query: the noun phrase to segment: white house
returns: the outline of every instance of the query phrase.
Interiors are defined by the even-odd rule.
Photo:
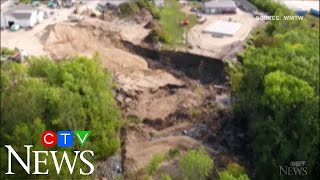
[[[32,27],[39,22],[41,22],[42,21],[44,16],[44,12],[40,11],[36,8],[29,5],[19,5],[5,12],[1,13],[1,27],[10,27],[14,24],[17,24],[21,26],[22,27]]]

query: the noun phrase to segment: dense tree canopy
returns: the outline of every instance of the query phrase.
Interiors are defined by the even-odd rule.
[[[232,66],[230,71],[235,103],[234,108],[237,116],[242,118],[248,120],[249,132],[252,142],[253,155],[256,169],[255,176],[256,179],[274,179],[301,178],[300,176],[292,177],[279,176],[279,166],[289,165],[291,161],[305,161],[308,168],[308,179],[314,178],[318,175],[319,169],[319,66],[319,28],[311,26],[307,18],[303,21],[271,21],[264,27],[256,32],[247,49],[241,56],[242,62],[242,66]],[[251,0],[264,10],[269,10],[270,14],[285,15],[293,14],[289,10],[282,6],[271,1],[259,0]]]
[[[72,158],[74,149],[83,150],[88,149],[92,150],[95,154],[94,158],[105,157],[110,155],[116,151],[119,147],[118,131],[120,126],[120,112],[113,97],[113,85],[111,75],[100,67],[97,57],[90,59],[83,57],[78,57],[70,60],[57,63],[44,58],[34,59],[27,65],[10,62],[1,64],[1,154],[2,162],[6,162],[7,154],[7,149],[3,146],[6,144],[12,145],[21,157],[26,157],[26,148],[22,145],[34,145],[33,150],[55,150],[62,151],[66,149],[56,147],[50,148],[45,148],[41,143],[40,138],[42,133],[46,130],[51,130],[55,132],[59,130],[87,130],[91,131],[90,136],[82,148],[79,143],[74,143],[74,148],[67,150]],[[26,175],[23,169],[15,166],[17,178],[23,179]],[[7,163],[1,163],[1,176],[3,176],[7,169]],[[68,168],[64,168],[60,178],[66,178],[69,174]],[[55,171],[49,156],[48,159],[48,166],[51,171]],[[50,173],[46,178],[54,178],[56,173]],[[75,175],[80,173],[78,169],[72,177],[81,178]],[[81,163],[75,166],[81,166]],[[60,158],[62,154],[58,154]]]

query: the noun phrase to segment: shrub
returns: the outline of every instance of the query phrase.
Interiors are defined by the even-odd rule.
[[[154,30],[151,30],[149,34],[145,39],[146,42],[149,43],[157,43],[159,40],[159,35],[157,30],[153,29]]]
[[[154,29],[150,31],[149,35],[145,38],[145,41],[151,43],[155,43],[160,41],[161,42],[166,43],[168,44],[172,42],[171,37],[170,39],[170,34],[166,31],[164,27],[160,25],[160,26],[155,27]]]
[[[152,159],[149,163],[146,169],[147,174],[151,176],[156,172],[159,166],[164,159],[165,158],[161,155],[158,154],[154,155]]]
[[[127,118],[127,119],[129,123],[138,124],[142,122],[143,120],[140,118],[136,116],[131,116]]]
[[[168,44],[172,42],[171,37],[170,39],[170,34],[168,32],[164,27],[165,26],[162,26],[156,29],[156,30],[158,37],[159,41],[163,42]]]
[[[256,38],[254,42],[255,47],[261,47],[265,46],[272,47],[276,46],[277,44],[278,43],[276,38],[268,36],[260,36]]]
[[[167,173],[162,173],[160,177],[161,180],[171,180],[171,178],[169,174]]]
[[[1,55],[9,56],[10,55],[15,55],[16,54],[16,50],[10,49],[5,47],[1,47]]]
[[[168,155],[170,158],[175,158],[173,157],[179,156],[180,152],[178,148],[173,148],[169,150]]]
[[[235,163],[232,163],[228,165],[227,169],[221,172],[219,172],[219,179],[222,180],[249,180],[249,178],[245,173],[244,169],[239,164]]]
[[[188,151],[186,155],[180,160],[179,165],[181,171],[184,178],[188,180],[193,180],[197,179],[202,180],[206,179],[209,175],[214,166],[214,163],[210,156],[206,153],[204,149],[199,149],[201,150],[192,150]]]
[[[148,10],[155,19],[160,19],[160,12],[159,8],[155,5],[154,1],[151,1],[151,2],[148,0],[139,0],[137,1],[137,5],[140,9],[144,8]]]
[[[129,17],[127,16],[138,14],[140,10],[136,3],[132,2],[126,2],[121,4],[120,3],[119,7],[121,14],[124,17]]]

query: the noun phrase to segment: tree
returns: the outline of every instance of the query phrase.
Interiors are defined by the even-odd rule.
[[[279,179],[278,170],[279,166],[289,165],[290,161],[305,161],[309,171],[308,178],[311,179],[317,176],[319,164],[319,133],[319,43],[319,29],[310,27],[308,18],[303,21],[272,21],[256,33],[252,39],[249,46],[241,56],[242,62],[242,67],[238,68],[231,67],[230,73],[232,88],[235,102],[234,107],[236,116],[248,123],[250,139],[252,140],[251,145],[253,152],[256,179]],[[258,8],[268,11],[272,14],[281,16],[285,15],[289,15],[293,13],[282,5],[269,0],[251,0]],[[284,179],[293,177],[281,177]]]
[[[57,63],[45,58],[33,58],[28,65],[11,62],[6,62],[1,65],[1,128],[1,157],[7,157],[7,152],[3,145],[9,144],[15,147],[16,151],[22,153],[20,157],[26,157],[24,154],[26,151],[23,145],[28,144],[34,144],[33,150],[43,150],[43,146],[40,141],[41,134],[46,130],[50,129],[55,132],[59,130],[87,130],[91,131],[90,135],[83,147],[76,143],[68,152],[71,159],[74,155],[72,150],[81,150],[88,149],[92,150],[95,154],[94,158],[106,157],[117,151],[120,145],[118,136],[120,125],[120,111],[114,99],[113,90],[114,86],[110,73],[101,68],[98,55],[91,59],[83,57],[78,57]],[[23,169],[18,169],[14,178],[23,179],[27,177]],[[70,174],[66,167],[59,175],[62,179],[68,178]],[[1,175],[2,179],[7,168],[5,163],[1,163]],[[48,163],[47,167],[54,172],[55,170],[53,162],[48,159]],[[76,173],[71,176],[77,179],[86,178],[78,174],[79,170],[75,170]],[[56,178],[55,173],[51,173],[44,178]],[[58,158],[62,158],[62,153],[57,153]],[[76,168],[80,168],[81,164],[76,163]],[[56,146],[49,150],[59,150]]]
[[[214,166],[214,163],[210,156],[206,153],[204,149],[199,149],[201,150],[189,150],[186,154],[179,162],[179,166],[183,176],[185,178],[188,180],[203,180],[207,178],[205,177],[208,177]]]
[[[319,143],[317,136],[319,133],[318,117],[317,115],[318,111],[317,106],[318,97],[315,96],[312,88],[304,81],[280,71],[276,71],[265,76],[264,85],[264,94],[261,100],[260,107],[263,109],[264,115],[259,117],[257,121],[252,123],[253,131],[257,139],[253,142],[254,152],[260,157],[264,157],[257,161],[260,165],[258,169],[261,173],[266,171],[266,167],[270,167],[269,171],[274,171],[278,169],[278,166],[287,164],[291,161],[298,160],[304,160],[308,159],[308,167],[314,167],[317,152],[315,149]]]

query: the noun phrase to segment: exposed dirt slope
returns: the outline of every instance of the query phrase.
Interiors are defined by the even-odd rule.
[[[180,135],[172,136],[168,130],[163,137],[156,136],[159,132],[146,125],[141,124],[139,125],[133,125],[126,128],[125,133],[124,139],[127,143],[123,150],[124,150],[126,159],[124,164],[125,170],[128,174],[134,173],[140,169],[144,168],[149,162],[154,154],[160,154],[165,155],[169,150],[173,148],[178,148],[184,150],[192,148],[196,148],[200,147],[201,143],[190,137]],[[179,132],[179,130],[175,130],[171,127],[171,133]]]
[[[183,87],[185,83],[163,70],[154,70],[149,68],[146,60],[139,56],[130,53],[122,49],[121,44],[122,35],[120,35],[118,29],[113,29],[109,27],[103,22],[93,20],[91,21],[85,21],[78,24],[63,23],[50,26],[45,31],[40,37],[41,41],[44,45],[46,50],[56,59],[60,59],[71,56],[78,55],[92,55],[96,52],[100,53],[104,67],[110,70],[114,73],[119,89],[120,94],[117,99],[121,102],[125,101],[127,105],[125,109],[128,115],[134,115],[143,118],[155,119],[156,118],[164,118],[171,113],[175,112],[176,108],[181,105],[186,106],[197,104],[200,97],[193,93],[183,89],[179,90],[175,93],[168,92],[167,90],[161,90],[161,88],[168,86]],[[187,98],[189,102],[184,102]]]

